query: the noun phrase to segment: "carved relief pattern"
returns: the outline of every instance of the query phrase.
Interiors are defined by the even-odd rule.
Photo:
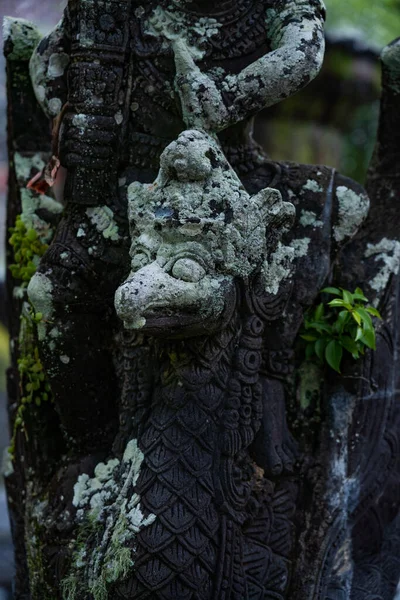
[[[51,347],[41,339],[41,354],[53,388],[60,437],[64,445],[52,459],[52,472],[31,485],[36,461],[22,456],[19,477],[28,490],[19,527],[30,526],[18,541],[19,554],[31,537],[39,541],[40,577],[31,569],[32,600],[44,593],[61,599],[62,585],[77,557],[73,550],[79,537],[79,508],[74,497],[79,476],[94,480],[95,467],[108,459],[121,462],[127,444],[135,440],[144,458],[136,481],[124,491],[132,499],[137,493],[146,526],[139,526],[133,538],[123,538],[122,548],[128,551],[130,568],[107,582],[108,598],[176,600],[391,600],[399,577],[400,540],[398,517],[400,494],[398,470],[398,276],[395,272],[375,298],[386,320],[378,332],[377,353],[367,354],[361,367],[346,364],[341,380],[324,372],[324,386],[318,380],[314,416],[297,401],[301,364],[295,340],[306,310],[318,301],[320,289],[334,278],[351,288],[362,264],[365,282],[377,274],[376,260],[364,261],[366,239],[354,237],[362,219],[343,237],[338,236],[341,213],[338,191],[344,188],[365,201],[362,188],[328,168],[277,163],[267,158],[250,137],[246,120],[218,134],[224,153],[250,195],[270,187],[296,207],[296,223],[289,233],[278,221],[267,227],[268,267],[278,246],[283,255],[277,290],[268,289],[261,266],[232,277],[233,287],[225,302],[230,318],[215,330],[169,336],[168,321],[174,310],[167,306],[165,335],[123,330],[113,308],[114,293],[129,272],[127,205],[127,188],[133,181],[154,182],[165,147],[187,127],[176,84],[173,48],[149,29],[155,6],[175,11],[189,41],[201,55],[195,63],[215,82],[238,73],[272,50],[271,32],[267,31],[266,9],[283,11],[285,25],[292,23],[291,9],[304,9],[307,21],[323,12],[319,1],[228,0],[213,8],[219,34],[201,38],[198,21],[208,15],[199,2],[145,3],[116,0],[69,0],[62,31],[38,45],[37,56],[47,66],[52,50],[68,52],[69,67],[43,87],[47,100],[62,103],[56,118],[55,150],[68,171],[65,193],[67,204],[52,244],[41,261],[36,278],[46,278],[52,306],[43,326],[55,332]],[[106,537],[108,523],[99,519],[101,531],[84,539],[85,550],[91,557]],[[176,234],[179,220],[168,204],[153,233],[168,214]],[[44,291],[32,287],[30,300],[40,308]],[[207,156],[214,171],[222,166],[212,152]],[[225,86],[222,97],[227,104],[235,97]],[[171,187],[178,171],[174,164],[168,175]],[[232,212],[224,211],[224,226],[231,225]],[[86,587],[73,600],[88,600]],[[304,213],[315,216],[313,223],[304,224]],[[196,214],[183,224],[199,225]],[[116,476],[116,490],[123,486],[122,476]],[[220,262],[212,275],[222,277]],[[236,179],[226,166],[225,179]],[[204,231],[212,234],[212,218]]]
[[[114,589],[116,597],[127,598],[192,598],[236,599],[266,597],[267,591],[275,594],[275,598],[284,598],[288,583],[290,566],[289,559],[293,543],[293,525],[291,519],[294,512],[295,487],[274,484],[255,474],[256,465],[249,457],[248,448],[259,428],[263,409],[260,379],[263,322],[255,315],[238,318],[236,312],[227,328],[209,340],[167,343],[167,350],[170,355],[185,353],[186,359],[172,363],[154,358],[163,354],[161,342],[153,343],[145,367],[153,366],[152,391],[140,382],[144,376],[141,367],[128,351],[127,380],[139,381],[139,389],[128,383],[121,396],[126,400],[126,412],[132,416],[132,406],[137,412],[133,418],[137,428],[139,445],[145,457],[136,490],[147,513],[158,516],[153,523],[138,534],[133,575]],[[215,585],[214,576],[219,564],[221,571]],[[123,423],[128,420],[122,409]]]

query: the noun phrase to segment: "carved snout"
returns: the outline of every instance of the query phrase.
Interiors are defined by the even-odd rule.
[[[233,278],[228,276],[210,275],[201,272],[197,273],[198,281],[186,281],[177,277],[187,277],[184,268],[172,269],[170,274],[155,261],[130,275],[118,289],[115,296],[115,305],[117,314],[123,320],[125,328],[132,329],[158,329],[168,330],[186,327],[191,328],[195,323],[218,319],[224,311],[227,293],[233,284]]]

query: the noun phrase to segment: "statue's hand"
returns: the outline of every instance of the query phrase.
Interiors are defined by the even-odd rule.
[[[216,132],[229,126],[229,113],[224,104],[222,96],[215,83],[207,74],[203,73],[195,63],[186,44],[183,39],[178,39],[173,44],[176,69],[175,88],[180,97],[184,122],[188,128],[199,129],[209,132]]]

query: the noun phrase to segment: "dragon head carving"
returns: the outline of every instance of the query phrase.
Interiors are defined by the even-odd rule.
[[[252,197],[247,193],[214,138],[203,132],[188,129],[166,148],[161,157],[159,175],[153,184],[133,183],[129,189],[129,217],[132,241],[131,250],[131,272],[127,280],[118,288],[115,298],[116,311],[127,329],[141,329],[147,334],[180,335],[185,336],[213,331],[230,315],[234,305],[235,280],[248,278],[263,270],[279,238],[293,223],[294,207],[291,203],[283,202],[279,191],[268,187]]]

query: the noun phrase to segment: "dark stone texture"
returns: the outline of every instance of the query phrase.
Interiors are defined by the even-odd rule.
[[[175,72],[173,52],[143,30],[144,20],[155,6],[112,0],[96,3],[70,0],[60,35],[51,37],[36,50],[47,62],[55,51],[67,53],[71,62],[63,75],[47,82],[47,99],[60,98],[63,109],[55,121],[53,148],[66,169],[65,208],[53,240],[37,271],[52,283],[51,326],[60,332],[50,349],[47,337],[40,342],[41,354],[55,397],[54,405],[33,415],[29,439],[19,434],[13,475],[8,478],[17,567],[15,600],[62,598],[62,584],[74,568],[73,548],[81,531],[73,489],[79,477],[94,478],[96,465],[116,458],[123,466],[123,452],[134,438],[144,458],[137,481],[125,485],[123,469],[116,474],[114,484],[130,498],[139,493],[143,516],[156,518],[125,543],[135,563],[125,574],[108,581],[107,597],[116,599],[271,600],[392,600],[400,576],[398,520],[399,494],[398,451],[398,275],[395,268],[379,290],[370,285],[382,266],[367,249],[387,238],[397,242],[399,93],[385,84],[378,148],[368,187],[372,206],[364,226],[361,211],[367,197],[361,187],[327,167],[272,162],[251,139],[251,117],[259,108],[259,98],[246,97],[247,118],[219,133],[222,149],[250,195],[271,186],[296,207],[296,221],[282,242],[298,250],[291,263],[291,276],[278,280],[276,293],[266,293],[258,270],[245,278],[238,277],[225,300],[224,318],[207,334],[192,335],[190,325],[175,337],[172,317],[167,310],[161,328],[135,333],[124,331],[114,312],[114,293],[130,271],[126,189],[131,182],[153,183],[163,149],[186,128],[177,93],[171,94]],[[326,369],[314,376],[307,405],[301,395],[306,386],[296,339],[306,310],[318,301],[320,289],[331,282],[352,289],[360,285],[383,313],[376,352],[357,364],[347,361],[341,377]],[[222,25],[217,38],[205,40],[201,72],[220,67],[234,75],[273,49],[265,23],[266,8],[288,9],[294,3],[240,0],[221,3],[187,3],[188,19],[213,15]],[[49,150],[48,120],[30,118],[39,111],[28,82],[14,90],[17,68],[27,74],[27,62],[9,63],[10,157],[14,151]],[[64,590],[64,598],[82,600],[103,598],[87,582],[97,572],[88,559],[107,537],[106,525],[99,521],[98,530],[85,533],[86,566],[80,567],[76,595]],[[10,224],[20,210],[20,187],[11,169]],[[11,421],[19,398],[15,356],[10,378]],[[105,235],[90,215],[95,207],[119,235]],[[357,205],[343,216],[342,189]],[[17,341],[19,306],[11,313],[12,334]],[[304,3],[304,10],[322,17],[318,2]],[[271,232],[268,246],[276,250],[279,236]],[[304,222],[304,213],[314,214],[315,222]],[[291,24],[291,13],[284,14],[284,25]],[[313,55],[313,44],[307,44],[305,55]],[[232,103],[227,91],[223,102]]]

